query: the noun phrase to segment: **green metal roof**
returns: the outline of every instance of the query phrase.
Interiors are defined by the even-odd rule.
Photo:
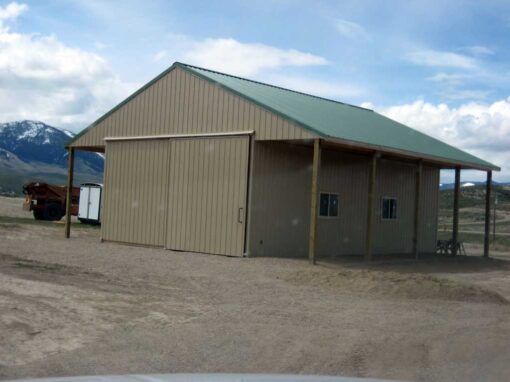
[[[497,166],[483,160],[402,124],[381,115],[371,110],[274,86],[185,64],[175,63],[180,67],[230,90],[242,97],[246,98],[279,115],[326,139],[331,138],[349,142],[354,145],[359,144],[384,149],[403,151],[416,156],[432,157],[445,162],[486,169],[499,170]]]
[[[338,140],[355,146],[357,145],[383,151],[391,151],[426,159],[431,159],[453,165],[489,170],[499,171],[501,168],[418,131],[381,115],[371,110],[255,81],[177,62],[127,98],[74,137],[68,144],[69,146],[90,129],[177,67],[181,68],[253,102],[278,115],[325,139]]]

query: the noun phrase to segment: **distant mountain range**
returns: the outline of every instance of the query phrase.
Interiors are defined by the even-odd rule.
[[[479,186],[484,185],[487,183],[485,181],[479,182],[481,181],[469,181],[465,182],[461,182],[460,186],[461,188]],[[441,183],[440,185],[440,189],[442,190],[446,190],[453,189],[455,185],[455,183]],[[492,182],[493,186],[510,186],[510,182],[504,182],[502,183],[494,181]]]
[[[459,208],[474,207],[482,209],[485,208],[485,201],[486,197],[485,188],[485,182],[479,182],[476,185],[463,187],[460,189]],[[508,183],[494,183],[491,194],[493,204],[495,199],[497,199],[499,208],[507,209],[510,204],[510,187]],[[447,189],[442,189],[439,196],[439,208],[442,209],[452,211],[454,198],[453,186]],[[467,183],[476,183],[474,182],[464,182]]]
[[[21,195],[23,184],[30,181],[42,181],[54,184],[65,184],[67,173],[67,153],[65,146],[75,134],[67,130],[56,128],[39,121],[26,120],[0,124],[0,195]],[[86,182],[102,182],[104,163],[104,158],[101,154],[88,152],[77,151],[75,163],[75,185]],[[483,185],[486,183],[471,181],[460,184],[463,188]],[[440,184],[440,190],[449,190],[454,188],[454,183]],[[510,186],[510,182],[504,183],[494,182],[494,185]]]
[[[25,182],[34,181],[42,181],[54,184],[65,184],[67,173],[67,153],[65,146],[75,134],[69,131],[50,126],[42,122],[25,120],[0,124],[0,195],[17,195],[22,193],[22,186]],[[102,182],[102,177],[104,166],[104,158],[101,154],[77,151],[75,162],[75,185],[85,182]]]

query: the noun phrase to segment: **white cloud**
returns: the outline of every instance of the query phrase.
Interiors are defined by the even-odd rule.
[[[460,89],[453,87],[452,88],[448,88],[440,92],[441,96],[449,100],[481,100],[486,99],[490,92],[491,91],[485,90],[464,89]]]
[[[100,41],[96,41],[94,44],[95,48],[98,50],[103,50],[109,47],[109,45],[101,42]]]
[[[478,56],[487,55],[493,55],[494,51],[491,49],[484,46],[470,46],[462,49],[464,51],[472,55]]]
[[[167,39],[171,42],[167,48],[158,51],[151,57],[154,62],[165,62],[169,64],[175,60],[231,74],[255,79],[294,90],[329,98],[358,98],[366,93],[365,89],[357,85],[344,82],[329,81],[303,76],[291,75],[286,72],[288,68],[303,68],[316,66],[329,65],[328,61],[323,57],[293,49],[282,49],[258,43],[243,43],[231,38],[224,38],[196,40],[181,34],[168,34]]]
[[[109,71],[103,59],[95,54],[68,47],[61,43],[53,36],[45,36],[11,33],[0,33],[0,75],[5,81],[14,78],[25,80],[47,80],[78,83],[87,82],[94,78],[107,76]]]
[[[112,73],[104,59],[93,53],[67,46],[53,36],[13,33],[6,27],[0,30],[0,81],[3,85],[0,89],[0,114],[4,121],[23,119],[39,119],[49,123],[76,131],[92,121],[127,95],[133,87],[128,84],[124,84]],[[0,8],[0,16],[6,20],[14,18],[27,8],[23,5],[11,3],[4,8]]]
[[[409,52],[405,57],[409,61],[414,64],[419,65],[435,67],[446,67],[464,69],[476,69],[478,65],[477,61],[471,57],[464,55],[447,51],[425,50]]]
[[[156,52],[153,57],[153,61],[156,62],[161,61],[168,58],[168,53],[166,50],[162,50],[157,52]]]
[[[450,68],[456,71],[453,73],[439,72],[425,79],[438,85],[438,93],[441,99],[458,101],[461,100],[485,100],[492,90],[482,89],[473,89],[473,80],[479,81],[483,78],[488,78],[484,71],[480,67],[478,61],[471,57],[455,53],[427,50],[411,52],[405,58],[415,64],[433,67]],[[469,47],[473,49],[477,48],[480,52],[483,47]],[[503,80],[500,76],[499,81]]]
[[[461,74],[453,73],[454,74],[441,72],[425,79],[435,82],[442,83],[454,84],[456,85],[461,83],[465,80],[470,78],[470,76],[465,74]]]
[[[209,38],[199,41],[188,41],[186,50],[179,55],[184,62],[236,75],[245,76],[253,76],[265,70],[282,68],[283,67],[300,67],[325,65],[329,62],[323,57],[293,49],[282,49],[258,43],[243,43],[231,38]]]
[[[425,79],[438,85],[438,93],[442,99],[453,100],[484,100],[494,91],[486,84],[482,85],[485,89],[482,88],[474,89],[465,88],[476,86],[476,83],[490,80],[492,75],[488,76],[481,72],[466,74],[467,73],[445,73],[441,72]],[[500,75],[495,80],[501,84],[507,79]]]
[[[368,35],[364,28],[360,25],[356,23],[350,21],[344,20],[336,20],[335,26],[338,32],[342,35],[349,38],[362,39],[368,39]]]
[[[28,6],[25,4],[20,4],[16,2],[12,2],[10,3],[4,7],[0,7],[0,28],[4,27],[3,26],[4,21],[16,19],[19,15],[28,10]]]
[[[495,174],[497,178],[509,180],[510,176],[510,129],[510,97],[490,104],[476,103],[467,103],[456,108],[452,108],[445,104],[432,104],[420,100],[409,104],[376,108],[377,111],[391,118],[462,149],[501,167],[503,172]],[[485,174],[478,172],[472,174],[473,180],[482,179]],[[368,104],[364,106],[373,106]]]

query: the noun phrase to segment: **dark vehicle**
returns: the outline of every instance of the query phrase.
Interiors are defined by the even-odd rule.
[[[33,211],[34,219],[39,220],[58,221],[65,215],[66,201],[66,186],[51,185],[46,183],[35,182],[31,182],[23,185],[23,192],[25,195],[25,200],[23,204],[23,209],[30,211]],[[80,189],[77,187],[73,187],[72,191],[71,206],[71,215],[77,216],[78,212]]]

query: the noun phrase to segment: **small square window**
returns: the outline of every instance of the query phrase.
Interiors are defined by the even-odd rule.
[[[338,195],[336,194],[329,194],[329,210],[328,212],[329,216],[334,216],[334,217],[338,216]]]
[[[395,198],[383,197],[382,200],[381,213],[382,219],[389,220],[393,220],[397,218],[397,199]]]
[[[339,208],[338,205],[338,194],[330,193],[320,193],[319,210],[319,216],[324,217],[337,217]]]
[[[322,216],[328,216],[329,210],[329,194],[323,193],[321,193],[320,196],[320,202],[319,215]]]

